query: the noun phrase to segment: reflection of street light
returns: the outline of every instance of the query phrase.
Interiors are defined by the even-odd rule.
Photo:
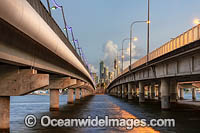
[[[200,24],[200,19],[194,19],[193,23],[197,25]]]

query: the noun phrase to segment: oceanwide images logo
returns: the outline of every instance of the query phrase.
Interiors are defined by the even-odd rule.
[[[130,118],[126,119],[122,118],[109,118],[109,116],[104,116],[104,118],[97,116],[93,118],[90,116],[89,116],[86,118],[67,119],[52,119],[48,116],[43,116],[40,118],[40,122],[41,126],[46,127],[71,127],[78,128],[90,127],[94,128],[105,127],[116,127],[125,128],[128,130],[130,130],[134,128],[135,127],[175,127],[175,120],[173,119],[151,119],[148,123],[146,119],[136,119]],[[24,120],[25,124],[28,128],[33,128],[37,123],[37,118],[33,115],[27,115]]]

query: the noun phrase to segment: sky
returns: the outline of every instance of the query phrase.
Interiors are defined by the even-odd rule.
[[[99,72],[99,61],[104,60],[106,65],[107,65],[111,71],[113,68],[113,61],[116,57],[118,52],[119,56],[121,53],[121,50],[122,40],[129,37],[130,31],[130,24],[134,21],[147,21],[147,0],[55,0],[58,4],[63,6],[68,26],[72,26],[74,33],[75,37],[79,40],[81,46],[91,67],[94,72]],[[159,47],[171,39],[176,37],[194,26],[193,20],[196,18],[200,18],[200,0],[150,0],[150,50],[151,51]],[[134,42],[132,52],[133,50],[133,62],[142,57],[145,56],[146,51],[147,39],[147,24],[143,23],[140,23],[133,26],[133,36],[138,38],[138,41]],[[64,27],[63,20],[61,15],[61,11],[59,9],[55,10],[51,10],[54,18],[61,28]],[[128,64],[129,57],[129,41],[126,41],[124,45],[125,49],[125,68]],[[44,4],[46,7],[46,0],[41,0]],[[53,6],[52,1],[53,0],[49,0],[52,7]]]

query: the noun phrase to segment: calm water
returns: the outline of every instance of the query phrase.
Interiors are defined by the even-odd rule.
[[[124,132],[128,130],[120,128],[65,128],[67,127],[59,128],[52,128],[54,127],[45,128],[41,127],[39,123],[35,128],[27,128],[24,124],[24,119],[27,114],[34,114],[39,118],[44,115],[48,115],[52,118],[87,118],[87,115],[104,117],[105,115],[109,115],[109,117],[118,118],[131,118],[133,117],[149,119],[160,118],[172,118],[176,119],[176,128],[144,128],[146,129],[140,128],[136,128],[128,132],[142,132],[147,133],[151,132],[152,133],[157,131],[169,133],[200,133],[200,110],[197,108],[192,109],[178,105],[169,111],[160,111],[160,104],[155,102],[151,103],[145,103],[144,105],[140,105],[136,102],[131,102],[131,103],[115,97],[104,95],[100,95],[92,96],[80,101],[80,102],[73,105],[67,105],[67,96],[60,96],[60,111],[56,111],[52,112],[49,111],[49,96],[26,95],[28,96],[23,96],[11,97],[11,120],[10,124],[11,128],[9,131],[19,133],[40,133],[47,132],[45,133],[62,132],[76,133],[85,132]],[[191,98],[190,95],[192,94],[185,94],[185,98]],[[198,99],[200,96],[198,93]]]

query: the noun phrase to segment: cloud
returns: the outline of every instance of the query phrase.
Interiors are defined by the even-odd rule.
[[[97,73],[98,71],[97,67],[96,69],[92,64],[89,64],[90,69],[93,73]]]
[[[120,59],[121,62],[121,51],[118,50],[118,45],[113,42],[114,41],[109,40],[104,46],[103,50],[104,54],[104,57],[103,58],[106,65],[107,66],[109,67],[110,71],[113,70],[113,66],[114,60],[115,59],[117,55],[117,51],[119,52],[118,55]],[[132,45],[132,63],[136,61],[144,56],[145,56],[145,50],[140,48],[133,44]],[[127,48],[124,48],[124,69],[129,66],[130,54],[130,43],[129,43]],[[125,44],[124,46],[126,46]]]
[[[108,66],[111,71],[113,67],[114,59],[116,58],[117,54],[118,47],[117,44],[116,45],[113,41],[109,40],[109,42],[108,40],[106,44],[105,44],[103,49],[104,55],[103,59],[106,65],[107,66]]]
[[[137,45],[132,44],[132,60],[137,60],[143,57],[144,55],[145,57],[145,50],[136,46]],[[125,61],[130,60],[130,42],[128,45],[128,49],[127,47],[124,52],[125,60],[124,58]]]

